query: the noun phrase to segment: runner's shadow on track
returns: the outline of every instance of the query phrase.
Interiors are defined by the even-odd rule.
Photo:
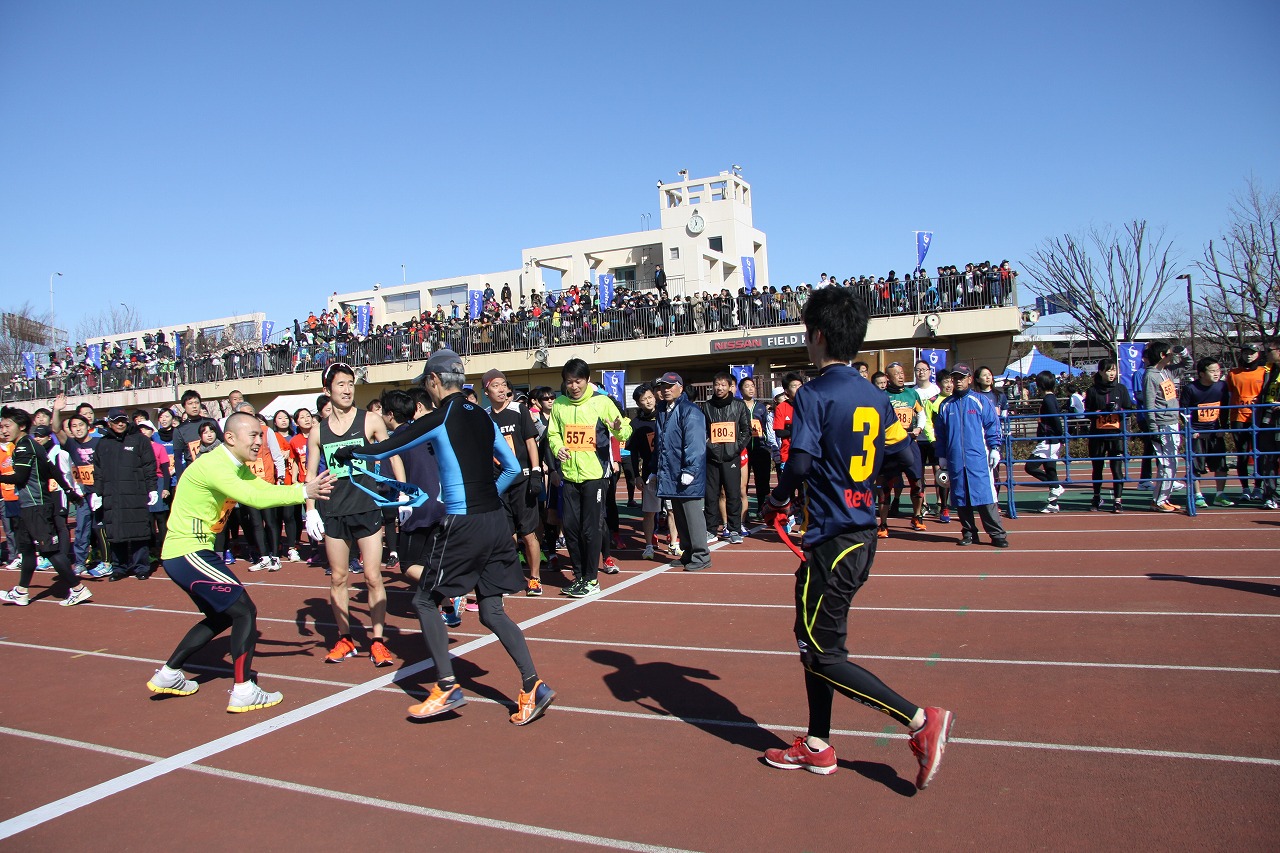
[[[1265,595],[1273,597],[1280,597],[1280,585],[1233,579],[1209,578],[1159,573],[1146,573],[1149,579],[1157,581],[1177,581],[1197,585],[1209,586],[1236,591]]]
[[[890,538],[911,542],[930,543],[952,543],[958,540],[960,533],[959,529],[956,534],[951,536],[925,533],[909,530],[900,530],[894,527],[891,531]]]
[[[719,676],[706,670],[687,667],[663,661],[639,663],[631,655],[606,649],[595,649],[585,655],[589,660],[604,666],[613,667],[615,671],[604,675],[604,683],[619,701],[633,703],[657,715],[678,717],[685,722],[732,744],[759,751],[779,744],[776,735],[760,727],[756,721],[742,713],[734,703],[709,687],[703,682],[719,680]]]

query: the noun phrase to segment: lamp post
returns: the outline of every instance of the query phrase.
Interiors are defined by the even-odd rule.
[[[1195,347],[1195,330],[1193,288],[1192,278],[1190,272],[1176,276],[1179,281],[1185,279],[1187,283],[1187,295],[1189,311],[1189,335],[1188,348],[1194,355]]]
[[[49,282],[50,308],[50,326],[55,325],[54,296],[54,291],[53,278],[56,276],[61,277],[64,275],[60,272],[50,273]]]

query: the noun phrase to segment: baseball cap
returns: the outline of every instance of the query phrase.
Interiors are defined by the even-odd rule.
[[[675,372],[666,372],[653,383],[656,385],[666,385],[671,386],[684,384],[681,376]]]
[[[972,375],[972,371],[969,365],[962,362],[957,364],[948,372],[952,375],[956,375],[968,377]]]
[[[127,420],[128,416],[125,409],[117,407],[109,410],[106,419],[107,421],[120,420]]]
[[[490,383],[496,379],[506,380],[505,374],[501,371],[495,368],[488,370],[483,376],[482,383],[482,388],[487,389]]]
[[[462,359],[455,351],[445,348],[434,353],[429,357],[424,365],[423,372],[412,381],[416,384],[422,383],[430,373],[440,374],[444,373],[465,374],[465,368]]]
[[[49,437],[52,433],[51,427],[47,425],[40,425],[34,427],[32,430],[32,435],[36,437]]]
[[[1258,354],[1261,350],[1255,343],[1244,343],[1239,347],[1240,353],[1251,354]]]
[[[151,420],[145,420],[140,423],[136,425],[140,428],[145,428],[155,432],[156,428],[154,424]]]

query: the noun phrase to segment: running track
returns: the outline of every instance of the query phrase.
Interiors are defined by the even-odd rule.
[[[856,658],[913,701],[950,707],[959,717],[943,767],[929,791],[914,794],[915,765],[900,729],[880,715],[837,696],[833,736],[842,770],[829,777],[770,769],[757,758],[763,748],[788,742],[805,724],[803,689],[790,632],[793,558],[772,535],[716,550],[711,571],[672,573],[628,550],[600,599],[510,598],[507,609],[525,625],[541,673],[560,695],[547,717],[523,729],[505,721],[518,678],[501,649],[469,613],[453,640],[471,702],[458,716],[414,724],[404,714],[423,684],[421,643],[402,579],[390,582],[390,639],[400,670],[374,670],[365,657],[326,667],[321,644],[332,640],[324,577],[299,563],[272,575],[237,573],[251,583],[263,634],[255,664],[264,686],[285,691],[284,704],[264,712],[225,714],[226,639],[187,667],[203,684],[192,697],[151,697],[143,684],[194,618],[186,597],[168,581],[95,583],[92,603],[66,610],[48,599],[0,610],[4,692],[0,721],[6,782],[0,789],[0,849],[112,850],[180,844],[195,849],[316,850],[337,847],[492,849],[513,842],[528,850],[795,850],[1000,848],[1275,849],[1280,845],[1280,642],[1280,516],[1251,511],[1204,511],[1198,518],[1067,513],[1009,521],[1013,549],[953,548],[958,524],[912,535],[899,520],[857,602],[849,639]],[[52,575],[40,574],[32,591],[39,597]]]

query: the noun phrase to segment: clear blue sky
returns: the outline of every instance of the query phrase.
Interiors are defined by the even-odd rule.
[[[806,3],[75,3],[6,1],[0,14],[0,307],[48,306],[48,276],[57,270],[57,318],[63,329],[119,301],[135,303],[145,320],[167,326],[238,311],[265,310],[278,325],[321,305],[327,294],[400,281],[403,262],[412,281],[516,267],[523,247],[637,230],[642,212],[656,212],[655,181],[686,167],[697,177],[741,163],[754,188],[755,222],[769,237],[771,279],[777,284],[911,267],[913,229],[935,231],[929,263],[1023,258],[1046,236],[1137,216],[1165,226],[1188,260],[1223,227],[1231,198],[1251,175],[1270,188],[1280,187],[1280,64],[1275,47],[1280,7],[1275,1],[1026,3]]]

